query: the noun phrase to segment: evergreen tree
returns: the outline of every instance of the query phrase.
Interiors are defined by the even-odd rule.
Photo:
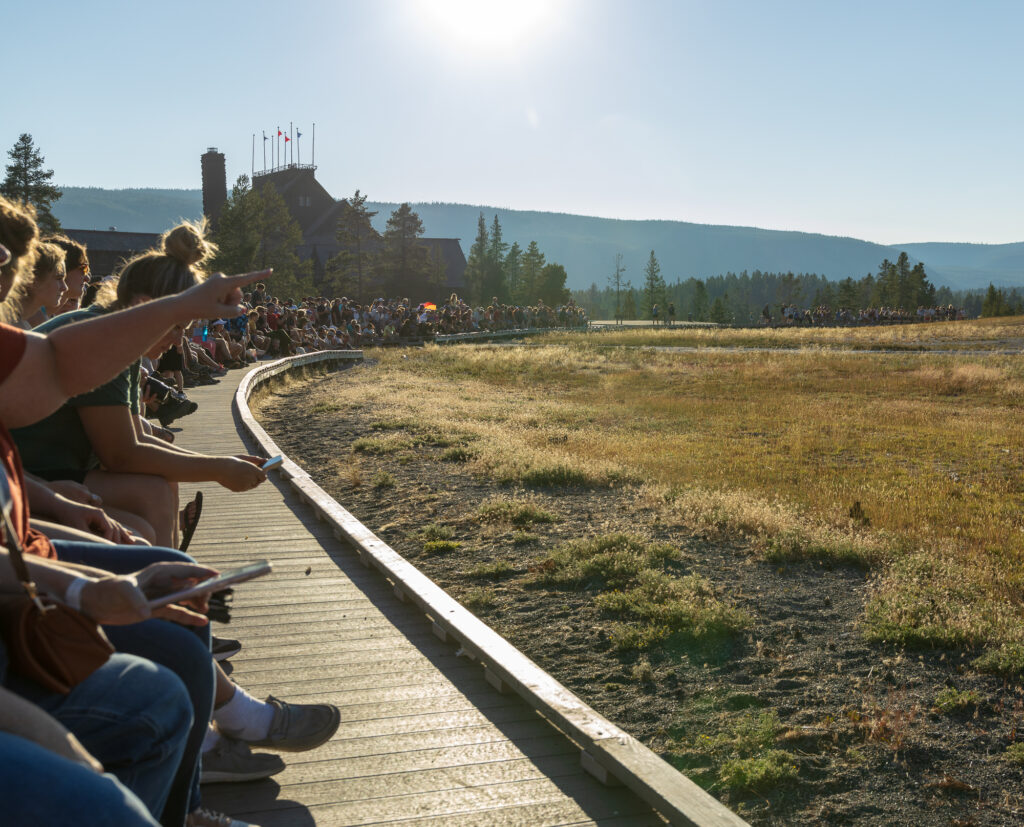
[[[567,275],[563,266],[553,262],[544,266],[541,272],[541,285],[537,296],[548,305],[554,307],[564,304],[568,300],[569,292],[566,286]]]
[[[489,246],[489,238],[486,223],[483,212],[481,212],[478,221],[478,232],[470,251],[464,276],[469,303],[475,306],[482,303],[486,282],[487,251]]]
[[[430,288],[431,269],[427,249],[419,240],[423,233],[422,221],[407,203],[403,203],[389,217],[383,237],[382,263],[383,284],[386,294],[396,297],[399,293],[414,303],[434,298]]]
[[[302,230],[289,212],[283,198],[269,182],[259,191],[252,189],[247,176],[241,175],[233,187],[232,192],[224,206],[214,239],[220,249],[214,261],[215,267],[226,272],[242,272],[270,268],[274,269],[273,279],[269,284],[271,292],[281,298],[296,298],[314,292],[311,276],[311,263],[300,259],[296,251],[302,241]]]
[[[693,295],[691,306],[691,311],[694,321],[707,321],[709,308],[709,302],[707,289],[704,281],[698,279],[694,281]]]
[[[908,309],[922,305],[930,306],[937,303],[935,287],[929,283],[923,262],[918,262],[909,273],[908,282],[909,287],[908,291],[909,301]]]
[[[664,304],[666,284],[661,274],[660,265],[652,249],[648,261],[643,271],[645,276],[644,287],[647,314],[649,318],[655,304]]]
[[[636,295],[631,283],[627,281],[625,287],[626,290],[622,305],[622,318],[628,320],[633,320],[637,318]]]
[[[523,253],[518,243],[514,242],[509,248],[503,264],[506,283],[506,289],[510,302],[519,303],[518,298],[521,294],[522,266],[522,259]]]
[[[911,271],[908,254],[904,251],[900,253],[895,264],[897,285],[897,306],[906,310],[910,310],[925,302],[919,300],[911,282]]]
[[[615,272],[609,276],[609,283],[614,290],[615,298],[615,303],[614,318],[617,322],[622,320],[622,304],[621,295],[623,284],[623,276],[625,269],[622,265],[622,253],[616,253],[615,263],[616,261]]]
[[[531,241],[522,257],[521,279],[522,285],[522,291],[519,303],[534,305],[539,297],[542,286],[542,272],[545,265],[545,257],[535,241]]]
[[[502,231],[497,214],[495,215],[492,224],[486,258],[486,276],[484,294],[482,298],[482,303],[490,303],[494,298],[501,303],[508,299],[504,267],[505,257],[510,245],[503,241]]]
[[[22,133],[8,154],[10,162],[6,167],[6,176],[0,187],[0,194],[13,201],[31,204],[35,207],[37,223],[44,234],[57,232],[62,228],[50,209],[52,204],[62,196],[61,191],[51,183],[54,173],[52,169],[46,170],[43,156],[35,146],[31,134]]]
[[[839,283],[837,296],[838,306],[850,309],[858,308],[860,303],[858,286],[852,277],[848,277]]]
[[[710,312],[710,320],[718,324],[727,324],[732,321],[730,314],[727,308],[727,295],[716,297],[712,305]]]
[[[336,236],[343,249],[328,261],[327,269],[328,277],[326,288],[335,295],[346,295],[362,303],[367,302],[364,289],[368,287],[373,269],[373,260],[382,239],[370,220],[378,213],[366,207],[366,197],[357,189],[352,197],[344,202],[339,220]]]
[[[259,245],[259,238],[256,224],[259,198],[253,193],[249,177],[243,174],[238,177],[222,209],[222,213],[213,239],[218,246],[218,252],[212,262],[214,269],[227,273],[242,273],[256,268],[256,255]]]

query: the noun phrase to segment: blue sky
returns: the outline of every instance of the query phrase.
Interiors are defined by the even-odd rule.
[[[31,132],[61,185],[198,188],[200,155],[208,145],[227,153],[229,179],[251,168],[251,136],[293,122],[302,130],[302,161],[309,162],[315,121],[317,177],[338,198],[360,189],[375,201],[444,201],[624,218],[668,219],[847,235],[884,243],[933,241],[1020,242],[1024,117],[1022,101],[1024,2],[697,2],[658,0],[398,0],[141,2],[34,2],[6,3],[0,23],[4,66],[23,69],[16,82],[4,84],[0,147],[10,147],[21,132]]]

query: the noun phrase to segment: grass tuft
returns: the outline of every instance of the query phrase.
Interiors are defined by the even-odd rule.
[[[460,542],[452,540],[429,540],[424,542],[423,547],[424,554],[433,555],[438,555],[447,554],[458,550],[461,546]]]
[[[496,496],[485,500],[477,509],[477,515],[481,521],[493,523],[506,523],[520,527],[538,524],[547,524],[557,522],[558,516],[543,507],[538,500]]]
[[[954,687],[948,686],[937,694],[933,704],[934,709],[942,713],[962,712],[979,704],[979,698],[977,692],[970,690],[958,691]]]

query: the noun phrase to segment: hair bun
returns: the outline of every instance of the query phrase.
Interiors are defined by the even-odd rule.
[[[198,264],[210,257],[216,252],[216,246],[205,239],[206,224],[205,219],[201,223],[184,222],[165,233],[162,240],[164,253],[189,267]]]

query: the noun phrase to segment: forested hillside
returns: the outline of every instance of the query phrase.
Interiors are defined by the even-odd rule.
[[[880,262],[906,251],[912,264],[924,261],[930,282],[955,289],[984,288],[991,282],[1011,287],[1024,285],[1024,243],[1001,245],[949,244],[904,244],[891,247],[857,239],[743,227],[716,226],[670,221],[629,221],[564,214],[439,203],[412,204],[422,220],[426,237],[460,238],[467,255],[482,211],[488,223],[497,215],[503,229],[505,241],[525,247],[534,240],[549,259],[564,265],[570,289],[604,288],[615,267],[615,255],[621,253],[626,279],[637,285],[643,281],[642,270],[652,250],[656,251],[666,283],[709,278],[722,274],[759,271],[767,273],[815,273],[836,283],[847,278],[859,279],[877,271]],[[197,218],[202,212],[200,190],[117,189],[67,187],[52,211],[65,227],[158,232],[182,218]],[[367,202],[368,208],[377,210],[380,231],[397,204]]]

